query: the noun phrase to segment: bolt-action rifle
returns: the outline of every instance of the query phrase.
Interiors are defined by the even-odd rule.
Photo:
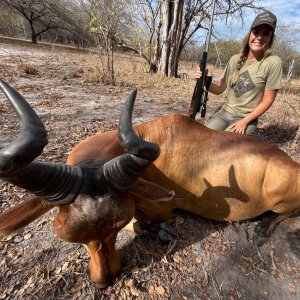
[[[193,94],[189,110],[189,117],[195,119],[196,114],[200,111],[201,118],[204,118],[206,113],[206,106],[208,99],[208,90],[212,80],[212,76],[207,76],[206,63],[207,65],[208,50],[210,42],[212,31],[213,19],[215,8],[215,0],[213,0],[213,4],[211,17],[209,30],[208,34],[208,38],[206,42],[206,49],[203,53],[199,65],[201,73],[201,77],[197,80]]]
[[[206,113],[206,106],[208,99],[208,90],[212,80],[212,76],[207,76],[206,68],[207,58],[207,51],[203,52],[201,60],[199,66],[200,66],[201,76],[197,81],[194,90],[191,102],[189,113],[189,117],[195,119],[196,114],[200,111],[200,114],[202,118],[204,118]]]

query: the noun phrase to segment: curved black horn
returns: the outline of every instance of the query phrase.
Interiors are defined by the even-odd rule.
[[[0,86],[9,101],[17,114],[21,124],[20,132],[16,139],[7,146],[0,150],[0,176],[10,176],[12,173],[21,169],[42,153],[43,149],[47,143],[47,133],[44,126],[35,112],[21,95],[15,90],[2,80],[0,80]]]
[[[112,188],[118,191],[125,191],[129,189],[141,175],[148,166],[159,156],[160,150],[159,145],[141,139],[135,132],[132,126],[132,112],[137,92],[135,89],[127,100],[122,110],[120,118],[118,130],[120,143],[127,153],[111,160],[103,165],[103,170],[106,180]]]
[[[5,136],[0,136],[0,149],[6,147],[10,144],[9,139]]]
[[[122,146],[125,150],[125,151],[138,157],[153,161],[159,156],[160,150],[158,145],[144,140],[137,136],[137,135],[133,129],[132,124],[132,113],[137,93],[137,90],[135,89],[128,98],[123,107],[120,118],[118,127],[119,141]]]
[[[21,126],[19,135],[11,143],[7,143],[7,138],[0,146],[3,147],[0,151],[0,178],[8,182],[23,188],[30,192],[39,196],[55,205],[67,204],[72,203],[79,193],[82,182],[82,171],[80,167],[60,164],[36,162],[32,162],[36,157],[42,153],[44,147],[47,143],[47,133],[42,122],[32,108],[20,94],[5,82],[0,79],[0,86],[8,99],[12,105],[20,120]]]

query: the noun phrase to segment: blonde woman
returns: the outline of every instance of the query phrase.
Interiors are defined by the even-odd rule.
[[[216,113],[206,122],[206,126],[212,129],[230,131],[245,134],[252,135],[256,132],[258,118],[270,108],[274,101],[278,91],[281,87],[282,71],[282,63],[279,57],[271,53],[271,49],[274,39],[274,33],[276,26],[277,17],[268,10],[256,16],[252,24],[249,32],[243,40],[241,54],[234,55],[227,64],[223,75],[220,81],[213,81],[209,87],[209,91],[217,95],[223,93],[226,89],[224,103],[221,109]],[[196,77],[199,77],[200,73],[198,69]]]

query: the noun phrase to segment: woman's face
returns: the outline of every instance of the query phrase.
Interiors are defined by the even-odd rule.
[[[269,47],[273,32],[271,27],[267,25],[263,24],[256,27],[252,29],[250,34],[249,41],[249,47],[253,54],[263,54]]]

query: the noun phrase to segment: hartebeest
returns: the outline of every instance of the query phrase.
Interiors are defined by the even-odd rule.
[[[129,97],[122,111],[118,130],[97,134],[83,141],[73,149],[67,160],[67,164],[53,164],[33,161],[42,151],[47,142],[46,130],[38,117],[23,97],[1,80],[1,87],[21,120],[21,132],[13,142],[3,147],[0,152],[0,177],[4,180],[21,187],[36,195],[1,214],[0,223],[0,232],[7,233],[25,226],[55,206],[59,205],[59,212],[56,217],[54,226],[58,236],[65,241],[85,244],[91,258],[89,269],[91,279],[101,287],[106,287],[116,275],[120,268],[120,257],[115,245],[117,234],[124,227],[138,232],[145,226],[145,221],[162,222],[158,235],[161,240],[168,240],[177,233],[165,223],[169,220],[173,209],[178,208],[212,219],[221,221],[250,219],[267,211],[274,212],[257,228],[258,244],[265,240],[271,226],[300,207],[300,166],[275,146],[266,143],[256,138],[245,135],[211,130],[192,119],[181,115],[166,116],[132,127],[131,118],[136,92]]]

